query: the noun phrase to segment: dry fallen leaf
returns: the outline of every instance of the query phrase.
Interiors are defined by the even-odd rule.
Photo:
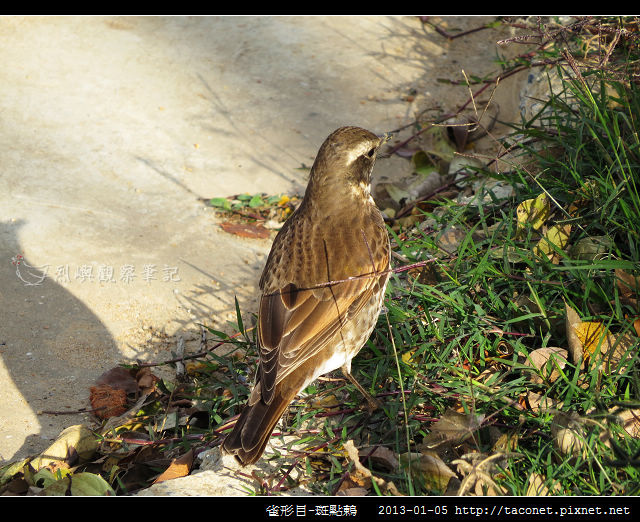
[[[583,346],[576,333],[576,327],[583,322],[575,310],[567,304],[565,302],[565,327],[571,360],[576,365],[581,364],[583,357]]]
[[[225,222],[221,224],[221,226],[225,232],[246,238],[265,239],[270,236],[270,231],[260,224],[244,223],[237,223]]]
[[[135,377],[137,384],[141,391],[145,394],[150,394],[155,388],[155,384],[160,380],[157,376],[152,373],[150,368],[146,367],[141,369],[136,373]]]
[[[425,453],[406,453],[400,456],[400,462],[405,469],[410,469],[413,476],[420,477],[426,488],[430,490],[437,491],[442,493],[446,491],[449,481],[456,475],[441,459],[435,452],[427,452]]]
[[[537,413],[541,413],[553,409],[557,409],[561,406],[562,402],[552,398],[530,391],[529,390],[526,397],[527,401],[532,412]]]
[[[173,460],[169,466],[154,482],[154,484],[189,475],[194,458],[194,454],[192,449],[191,449],[181,456]]]
[[[553,437],[554,447],[563,455],[568,457],[581,455],[586,458],[587,452],[585,437],[584,422],[576,413],[569,413],[559,412],[554,417],[551,423],[551,433]]]
[[[548,496],[552,494],[560,494],[561,490],[559,483],[554,483],[552,487],[553,491],[548,490],[550,489],[544,484],[547,480],[544,475],[539,474],[534,472],[529,477],[527,489],[525,496]]]
[[[346,495],[361,494],[362,488],[366,491],[370,490],[372,481],[375,481],[376,485],[383,495],[388,494],[399,496],[403,495],[397,489],[393,482],[374,476],[371,471],[360,463],[360,455],[352,440],[348,440],[343,446],[346,451],[349,459],[354,463],[355,469],[345,478],[338,491],[337,495]],[[354,493],[353,488],[358,488],[359,493]]]
[[[541,384],[546,381],[552,383],[560,376],[556,364],[561,370],[565,367],[567,360],[568,353],[566,349],[555,347],[545,347],[534,350],[529,353],[529,358],[525,361],[525,365],[532,366],[540,371],[542,377],[536,373],[532,374],[531,378],[532,382]],[[551,359],[555,362],[550,363]]]
[[[637,308],[640,301],[640,277],[637,277],[630,274],[621,269],[615,269],[616,282],[621,296],[622,303],[628,304]]]
[[[75,425],[69,427],[62,431],[51,445],[37,457],[31,461],[31,465],[36,471],[46,466],[53,469],[64,467],[68,468],[89,460],[93,457],[98,448],[98,438],[90,429],[83,425]]]
[[[373,464],[378,468],[381,467],[390,472],[397,471],[399,464],[398,457],[393,451],[386,447],[382,446],[377,446],[373,447],[364,447],[359,452],[360,457],[364,457],[370,459]]]
[[[636,409],[634,410],[626,410],[619,414],[618,415],[625,430],[631,437],[636,438],[640,438],[640,409]]]
[[[450,443],[455,445],[461,443],[480,427],[484,419],[484,415],[471,413],[467,414],[459,413],[449,408],[437,422],[432,425],[430,433],[423,440],[423,444],[418,448],[422,451],[432,449],[444,443]]]
[[[96,378],[95,386],[107,385],[114,389],[119,389],[124,390],[127,394],[132,393],[136,393],[138,390],[138,385],[130,370],[120,366],[117,366],[105,372],[97,379]]]
[[[618,370],[619,365],[624,360],[623,368],[627,366],[630,362],[633,354],[631,348],[637,343],[637,339],[629,332],[621,335],[612,335],[602,323],[590,322],[583,322],[575,327],[576,334],[584,348],[585,356],[597,360],[601,369],[607,373]]]

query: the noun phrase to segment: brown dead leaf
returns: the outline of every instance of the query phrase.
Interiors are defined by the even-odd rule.
[[[546,381],[552,383],[558,378],[560,374],[557,369],[556,364],[561,370],[565,367],[567,360],[568,353],[566,349],[555,347],[545,347],[534,350],[529,353],[529,357],[525,362],[526,365],[531,366],[539,370],[543,377],[535,373],[531,377],[532,382],[541,384]],[[551,359],[555,362],[550,363]]]
[[[435,452],[427,452],[425,453],[406,453],[400,456],[400,462],[405,469],[410,469],[413,476],[420,477],[427,489],[437,491],[442,493],[446,491],[450,480],[456,475],[441,459]]]
[[[182,477],[189,475],[194,459],[194,454],[192,449],[191,449],[181,456],[173,460],[167,469],[153,482],[154,484]]]
[[[258,239],[265,239],[270,236],[270,232],[262,224],[246,223],[241,223],[223,222],[221,225],[222,229],[226,232],[240,237]]]
[[[399,462],[396,454],[388,448],[383,446],[376,446],[372,448],[368,447],[362,448],[359,452],[360,456],[370,459],[374,466],[384,468],[387,472],[392,472],[397,470],[399,466]]]
[[[583,322],[582,321],[576,311],[565,302],[565,310],[566,314],[565,319],[565,327],[571,360],[576,365],[581,364],[583,357],[583,346],[576,333],[576,327]]]
[[[519,437],[518,433],[511,432],[501,434],[494,443],[492,449],[493,452],[500,452],[504,453],[516,451],[518,446]]]
[[[626,297],[640,296],[640,277],[631,274],[621,269],[615,269],[616,283],[621,294]]]
[[[576,413],[569,413],[559,412],[554,417],[551,423],[551,433],[553,437],[554,447],[563,455],[568,457],[581,455],[586,458],[587,452],[585,437],[584,422]]]
[[[129,370],[120,366],[117,366],[105,372],[96,380],[95,385],[97,386],[106,385],[117,390],[124,390],[127,394],[132,393],[136,393],[138,390],[138,385],[135,379]]]
[[[118,416],[127,411],[127,395],[125,390],[112,388],[111,386],[105,384],[98,386],[94,386],[90,388],[90,401],[95,415],[101,419],[105,419]]]
[[[374,480],[376,485],[383,495],[388,494],[398,496],[402,495],[397,489],[393,482],[374,476],[371,471],[360,463],[359,453],[352,440],[348,440],[343,446],[346,451],[349,459],[354,463],[355,469],[345,479],[341,485],[337,494],[347,495],[341,491],[351,490],[355,488],[363,489],[367,491],[371,490],[371,484]]]
[[[529,391],[526,396],[528,404],[532,412],[537,413],[544,412],[551,409],[557,409],[561,406],[561,402],[555,399],[533,392]]]
[[[366,488],[358,487],[347,487],[343,488],[342,484],[335,496],[365,496],[370,492]]]
[[[631,437],[636,438],[640,438],[640,409],[636,409],[634,410],[626,410],[619,414],[618,415],[625,430]]]
[[[152,373],[150,368],[146,367],[141,369],[136,373],[135,377],[137,384],[141,391],[145,394],[149,394],[154,391],[155,385],[160,379]]]
[[[544,475],[539,474],[534,472],[529,477],[527,490],[525,496],[548,496],[552,494],[556,494],[556,495],[561,493],[561,488],[558,483],[554,483],[550,492],[549,488],[544,484],[547,480]]]
[[[423,443],[418,447],[422,451],[432,449],[445,443],[449,443],[455,445],[460,444],[480,427],[484,419],[484,415],[471,413],[467,414],[463,413],[459,413],[449,408],[437,422],[432,425],[431,431],[428,436],[423,439]]]

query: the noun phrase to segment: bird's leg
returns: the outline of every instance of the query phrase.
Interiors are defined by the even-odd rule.
[[[353,376],[345,365],[341,367],[343,374],[360,392],[366,400],[368,405],[366,409],[370,412],[372,412],[379,408],[382,409],[382,404],[375,398],[370,395],[360,384]]]

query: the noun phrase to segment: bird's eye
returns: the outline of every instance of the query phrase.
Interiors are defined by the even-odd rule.
[[[374,156],[376,150],[377,149],[373,148],[369,150],[367,154],[368,157],[371,158]]]

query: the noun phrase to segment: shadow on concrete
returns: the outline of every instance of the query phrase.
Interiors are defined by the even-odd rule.
[[[0,455],[0,459],[24,457],[42,451],[66,426],[87,421],[87,415],[61,415],[37,414],[41,411],[73,411],[88,407],[89,390],[78,389],[75,382],[87,372],[100,375],[99,360],[113,358],[118,352],[111,335],[96,315],[55,280],[55,266],[32,267],[28,258],[22,257],[18,237],[23,221],[0,222],[0,268],[3,287],[0,291],[0,352],[6,372],[2,383],[7,401],[21,407],[25,401],[34,414],[10,420],[17,424],[24,424],[25,432],[37,432],[28,437],[14,455]],[[52,375],[60,376],[55,382],[50,381]],[[1,419],[2,425],[10,419]],[[29,331],[23,331],[27,324]],[[0,437],[3,431],[0,424]]]

